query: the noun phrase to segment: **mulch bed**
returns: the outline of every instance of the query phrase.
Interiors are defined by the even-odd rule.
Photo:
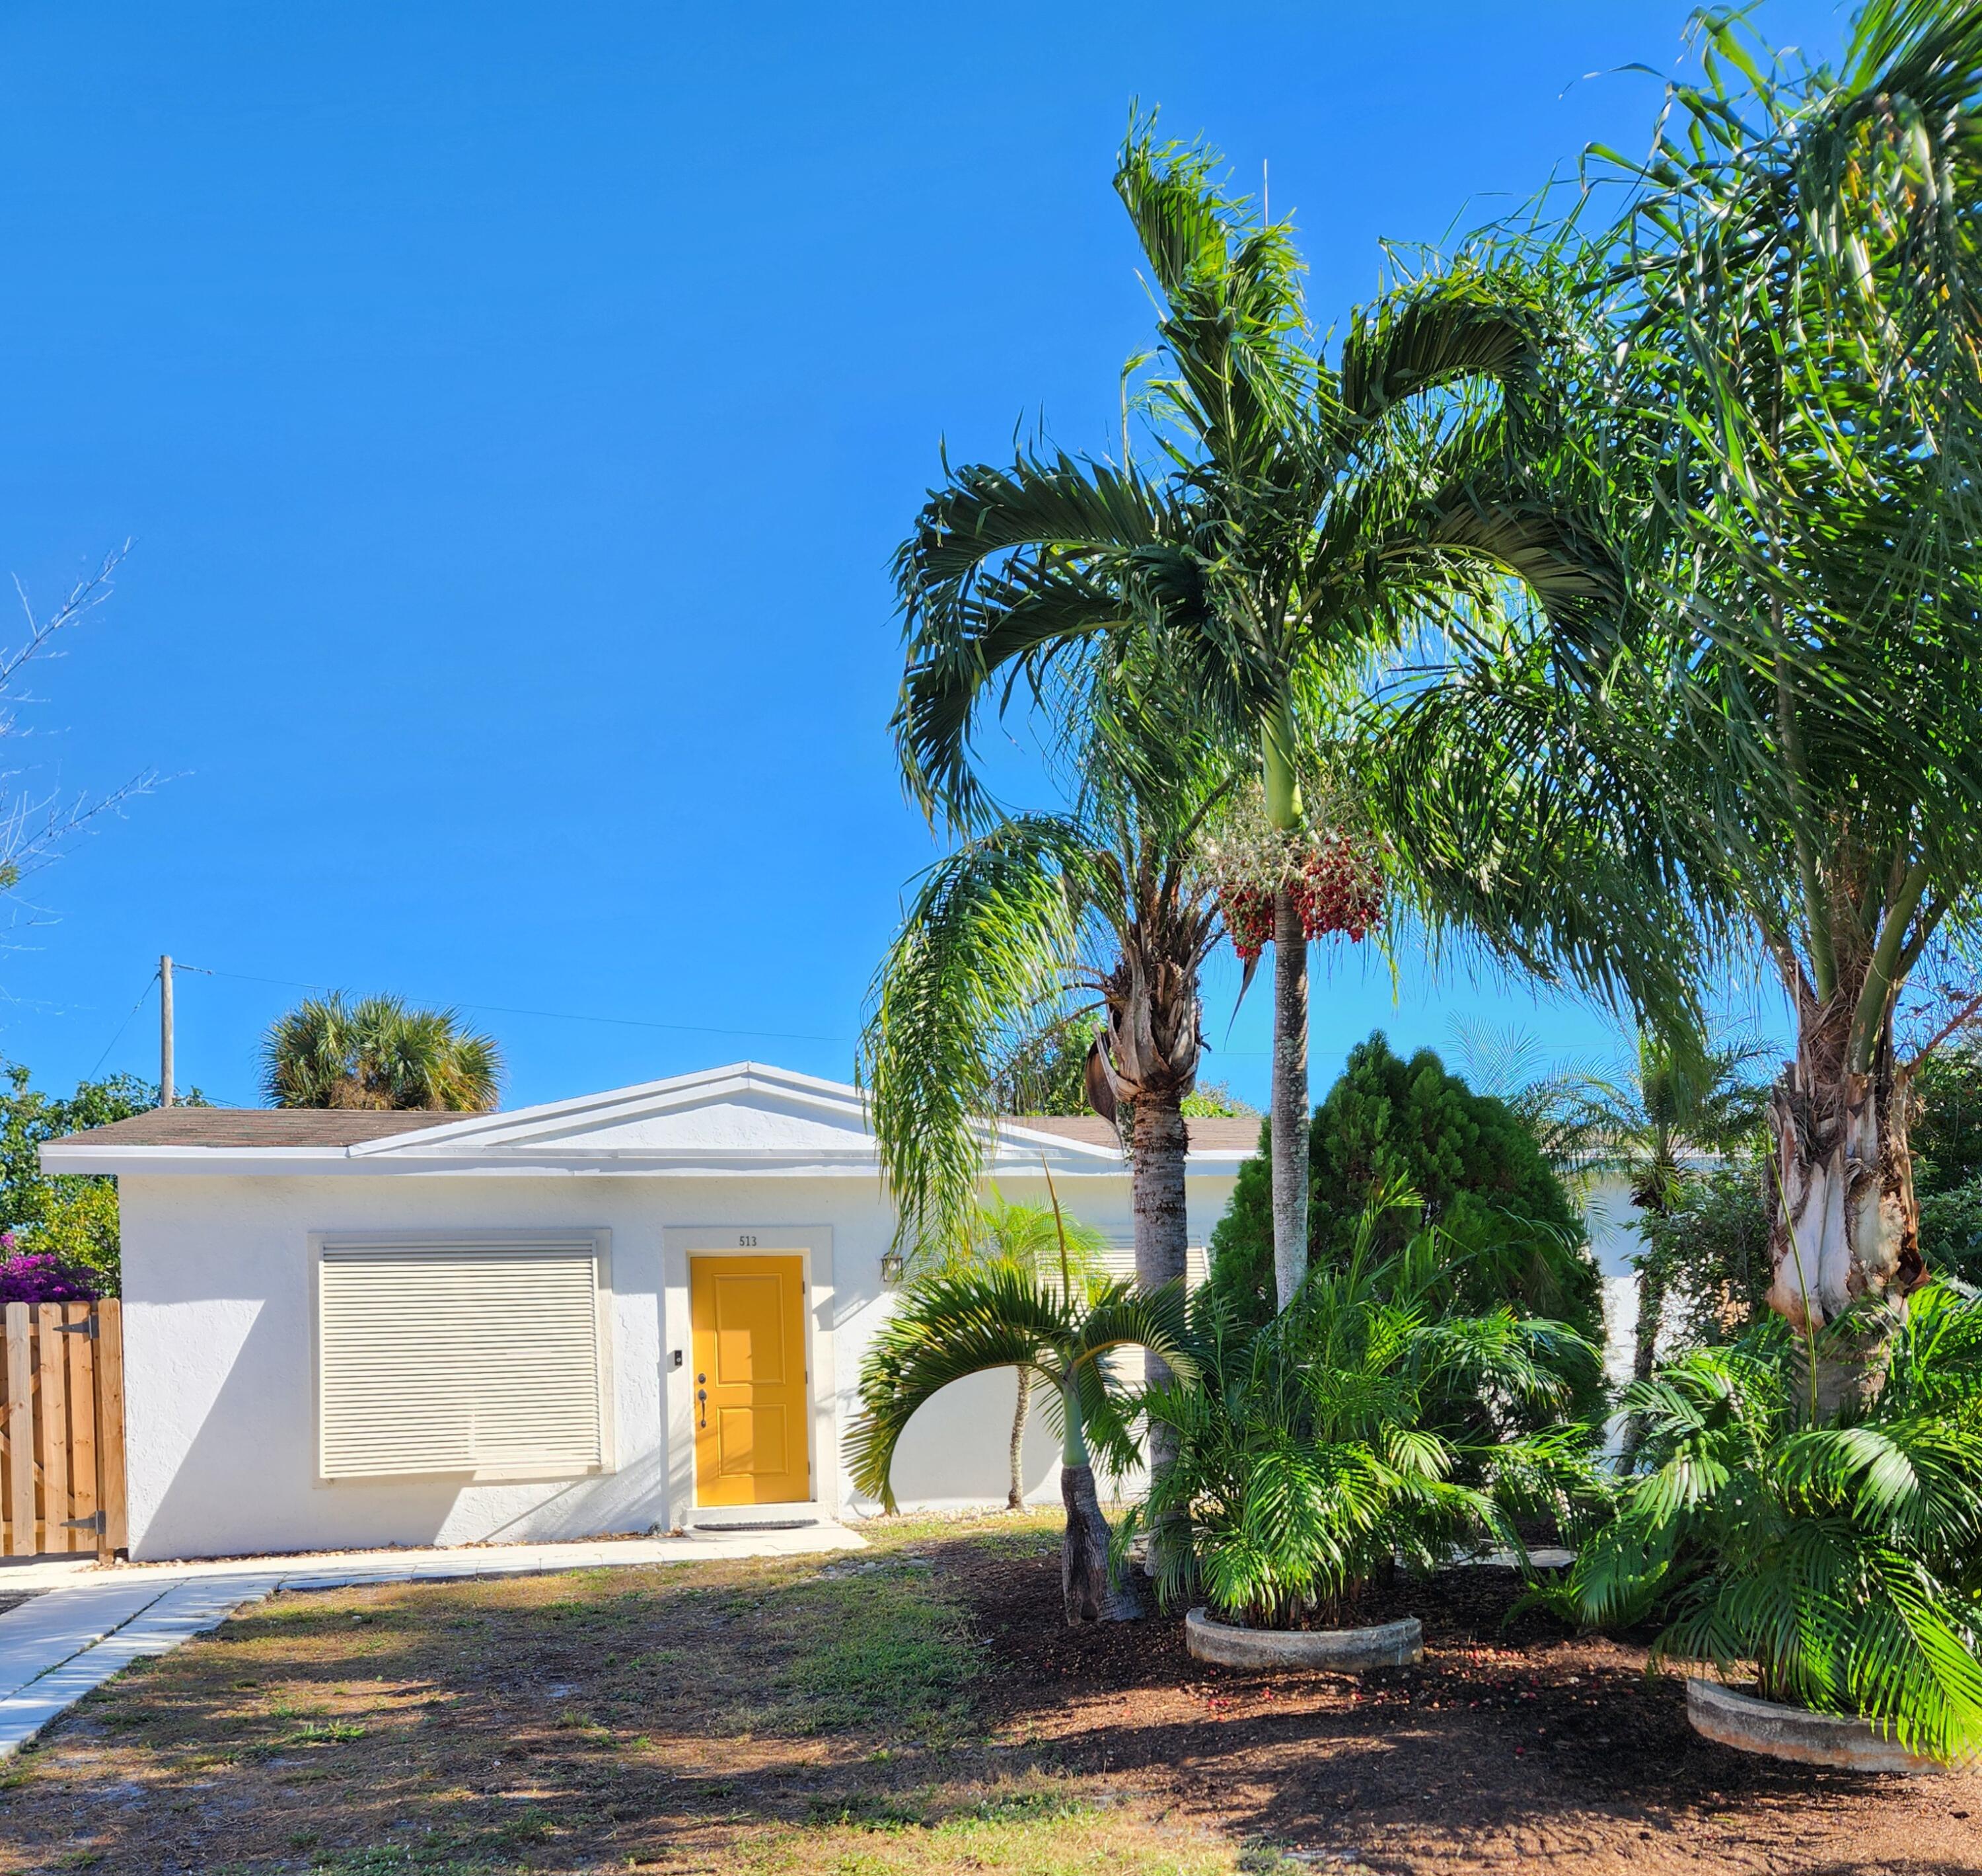
[[[973,1607],[995,1665],[985,1693],[1003,1735],[1077,1772],[1103,1773],[1194,1820],[1326,1860],[1403,1871],[1489,1869],[1524,1862],[1586,1871],[1982,1871],[1982,1772],[1881,1781],[1754,1758],[1701,1740],[1686,1722],[1683,1684],[1671,1675],[1647,1677],[1645,1648],[1573,1634],[1538,1611],[1506,1622],[1522,1586],[1512,1570],[1467,1566],[1369,1598],[1357,1614],[1369,1621],[1415,1614],[1426,1630],[1423,1664],[1361,1676],[1255,1673],[1199,1664],[1186,1653],[1179,1615],[1070,1631],[1061,1617],[1057,1557],[996,1556],[964,1543],[938,1550],[936,1564]]]

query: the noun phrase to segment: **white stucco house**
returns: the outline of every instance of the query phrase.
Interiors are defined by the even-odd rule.
[[[859,1093],[853,1087],[749,1063],[519,1110],[476,1115],[164,1108],[42,1147],[48,1171],[115,1174],[122,1213],[129,1551],[138,1560],[404,1544],[535,1540],[859,1510],[841,1454],[863,1354],[889,1304],[883,1269],[894,1227]],[[1132,1269],[1129,1181],[1111,1128],[1096,1119],[1003,1123],[989,1170],[1008,1199],[1044,1200],[1046,1167],[1068,1210],[1106,1233]],[[913,1427],[896,1473],[904,1504],[1003,1502],[1014,1383],[1000,1374],[950,1389]],[[1186,1185],[1193,1243],[1203,1245],[1258,1137],[1256,1120],[1193,1120]],[[1026,1450],[1029,1487],[1056,1495],[1053,1441],[1037,1427]]]

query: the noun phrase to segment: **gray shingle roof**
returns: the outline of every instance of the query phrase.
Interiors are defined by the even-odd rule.
[[[350,1110],[236,1109],[176,1106],[155,1109],[95,1129],[64,1137],[55,1144],[180,1147],[225,1148],[291,1147],[334,1148],[469,1119],[462,1113]]]
[[[178,1106],[154,1110],[51,1143],[65,1145],[203,1147],[220,1149],[293,1147],[336,1148],[450,1123],[472,1117],[460,1113],[349,1110],[236,1109]],[[1193,1118],[1187,1122],[1190,1147],[1199,1151],[1252,1151],[1257,1142],[1260,1123],[1256,1118]],[[1091,1146],[1115,1147],[1119,1140],[1112,1124],[1095,1115],[1074,1117],[1007,1117],[1011,1124]]]

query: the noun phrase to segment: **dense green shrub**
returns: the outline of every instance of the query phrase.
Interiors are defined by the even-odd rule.
[[[1934,1051],[1914,1071],[1911,1083],[1912,1109],[1909,1125],[1909,1146],[1914,1158],[1916,1193],[1921,1197],[1948,1192],[1982,1177],[1982,1050],[1970,1043]]]
[[[1420,1197],[1421,1213],[1386,1219],[1380,1249],[1393,1249],[1423,1223],[1435,1223],[1476,1253],[1460,1280],[1460,1306],[1480,1310],[1506,1300],[1602,1340],[1599,1275],[1585,1248],[1579,1213],[1527,1124],[1505,1101],[1475,1093],[1428,1048],[1400,1059],[1380,1030],[1351,1051],[1343,1072],[1314,1113],[1310,1131],[1310,1260],[1316,1268],[1340,1268],[1349,1254],[1363,1210],[1380,1193],[1400,1183]],[[1230,1205],[1210,1240],[1213,1286],[1240,1313],[1256,1320],[1273,1310],[1270,1160],[1264,1127],[1259,1154],[1243,1165]]]
[[[1919,1199],[1920,1249],[1929,1271],[1982,1287],[1982,1173],[1951,1188],[1922,1194]]]
[[[1930,1273],[1948,1274],[1973,1283],[1982,1283],[1982,1047],[1967,1043],[1934,1051],[1914,1073],[1909,1136],[1920,1213],[1920,1249]]]

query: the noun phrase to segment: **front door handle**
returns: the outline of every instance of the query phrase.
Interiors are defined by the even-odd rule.
[[[707,1395],[706,1389],[698,1389],[696,1397],[698,1403],[698,1427],[702,1428],[706,1427],[706,1407]]]

